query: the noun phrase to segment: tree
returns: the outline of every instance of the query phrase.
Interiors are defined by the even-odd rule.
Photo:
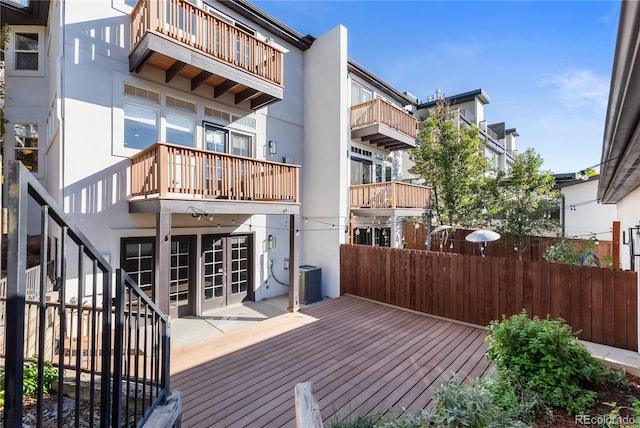
[[[445,100],[439,100],[427,119],[421,122],[418,138],[419,142],[418,147],[409,151],[409,156],[415,164],[409,171],[423,178],[426,185],[432,189],[432,205],[439,222],[450,225],[468,225],[479,216],[482,206],[480,194],[490,167],[483,154],[478,127],[458,126]]]
[[[556,231],[559,223],[551,218],[550,211],[558,206],[559,197],[558,192],[553,190],[556,181],[549,171],[540,171],[543,160],[533,149],[527,149],[524,153],[518,154],[509,174],[499,173],[494,180],[494,198],[489,210],[497,220],[497,230],[505,236],[505,245],[512,245],[517,252],[520,260],[524,251],[536,243],[536,237],[548,232]]]
[[[5,93],[5,81],[4,58],[4,53],[5,47],[9,39],[9,27],[5,25],[0,28],[0,149],[4,147],[3,146],[5,131],[5,126],[6,122],[4,113]],[[5,152],[0,150],[0,156]]]

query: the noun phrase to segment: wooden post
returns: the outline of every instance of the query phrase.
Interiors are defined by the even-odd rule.
[[[288,312],[296,312],[300,309],[299,298],[299,239],[300,219],[299,215],[294,214],[290,216],[290,238],[289,261],[289,301]]]
[[[155,262],[155,275],[154,294],[153,299],[161,311],[168,315],[170,314],[169,295],[171,258],[171,213],[167,212],[158,212],[156,215]]]
[[[349,244],[352,245],[354,244],[354,217],[355,217],[353,212],[350,213],[349,222],[349,227],[350,235]]]
[[[157,153],[156,163],[157,179],[156,185],[158,186],[157,190],[160,197],[162,197],[166,195],[168,188],[168,171],[169,167],[168,162],[168,150],[167,146],[161,144],[156,147]]]
[[[318,403],[314,396],[310,382],[303,383],[298,383],[295,387],[295,402],[296,428],[323,428],[323,423]]]
[[[620,221],[614,221],[612,229],[612,266],[613,270],[620,270]]]

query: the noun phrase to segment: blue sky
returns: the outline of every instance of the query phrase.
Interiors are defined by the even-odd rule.
[[[289,1],[267,0],[253,3],[299,32],[317,37],[341,23],[348,29],[348,56],[402,91],[409,91],[424,101],[438,89],[448,96],[482,87],[492,100],[485,108],[487,123],[506,122],[506,127],[518,129],[517,149],[532,147],[544,158],[544,168],[556,172],[573,172],[599,163],[620,8],[620,2],[600,1],[492,1]]]

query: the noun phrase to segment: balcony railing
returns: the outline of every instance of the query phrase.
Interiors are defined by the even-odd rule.
[[[375,183],[350,186],[350,208],[409,208],[422,209],[429,208],[430,204],[430,189],[423,186],[392,181],[390,182]]]
[[[460,117],[466,121],[470,124],[476,124],[476,117],[472,113],[465,109],[460,109]]]
[[[283,64],[284,55],[281,51],[238,28],[197,7],[186,0],[138,0],[132,12],[132,50],[134,50],[147,33],[154,33],[179,43],[204,54],[214,57],[220,61],[277,85],[283,86]]]
[[[417,119],[409,114],[387,102],[378,98],[351,107],[351,128],[352,130],[378,124],[383,124],[414,139],[417,137]]]
[[[498,142],[498,136],[493,130],[488,127],[486,128],[486,132],[489,137],[490,138],[497,142]]]
[[[224,199],[258,201],[286,201],[298,203],[299,197],[299,166],[259,160],[250,158],[162,143],[156,143],[131,158],[131,197],[160,197],[219,198]]]

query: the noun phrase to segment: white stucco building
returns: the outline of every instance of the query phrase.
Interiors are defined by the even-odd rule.
[[[622,269],[640,269],[640,183],[640,113],[640,93],[637,88],[640,83],[640,65],[638,61],[640,50],[640,32],[637,27],[640,20],[640,4],[633,2],[622,2],[621,10],[605,127],[598,192],[598,199],[605,204],[614,204],[625,238],[621,243],[620,257]]]
[[[297,304],[298,265],[311,264],[322,268],[322,296],[339,296],[339,244],[350,241],[389,246],[401,246],[400,223],[404,215],[420,215],[429,205],[429,191],[423,187],[394,182],[402,165],[398,152],[416,146],[415,100],[395,89],[348,57],[346,28],[340,26],[316,38],[299,33],[245,1],[130,0],[17,2],[2,0],[2,22],[10,25],[10,42],[5,51],[6,73],[6,117],[8,121],[4,160],[22,160],[113,266],[124,268],[164,311],[177,318],[248,299],[257,300],[289,293],[292,310]]]

